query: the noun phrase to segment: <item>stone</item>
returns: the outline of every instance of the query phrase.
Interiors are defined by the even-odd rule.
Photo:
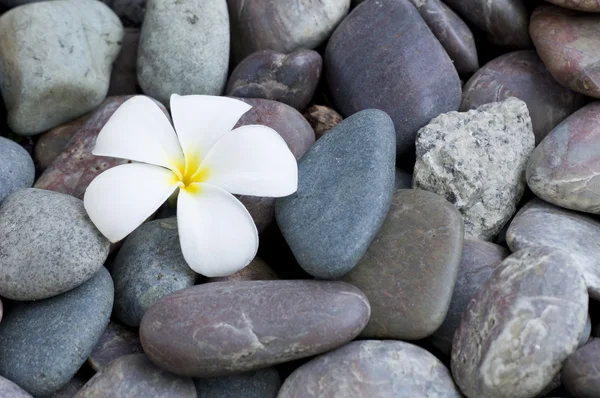
[[[322,355],[297,368],[285,381],[277,398],[338,396],[359,398],[380,397],[419,397],[442,398],[460,398],[461,394],[454,384],[449,371],[437,358],[424,349],[406,342],[389,340],[380,341],[374,340],[352,342],[334,351]]]
[[[322,59],[317,51],[303,49],[288,54],[284,54],[269,50],[265,50],[254,53],[242,60],[232,72],[227,83],[226,95],[236,97],[269,99],[287,104],[299,111],[304,110],[312,98],[320,79],[322,67]]]
[[[592,327],[591,319],[589,315],[588,313],[588,315],[584,330],[581,335],[578,343],[578,347],[581,347],[588,343],[591,337]]]
[[[588,215],[560,208],[537,199],[533,199],[526,204],[517,214],[512,221],[507,232],[507,243],[512,252],[531,247],[547,247],[562,250],[569,253],[574,259],[584,278],[591,298],[600,300],[600,247],[595,243],[600,237],[600,221]]]
[[[393,124],[387,113],[373,109],[360,112],[342,121],[316,143],[298,163],[298,188],[295,194],[276,200],[276,220],[285,239],[299,264],[306,272],[315,277],[325,279],[339,278],[350,271],[362,257],[384,221],[392,200],[395,169],[395,140]]]
[[[323,43],[347,14],[350,6],[350,0],[309,0],[299,3],[294,0],[254,0],[252,5],[245,4],[245,0],[227,0],[231,22],[231,55],[233,64],[237,64],[250,54],[262,50],[272,50],[283,53],[288,53],[302,49],[313,49]]]
[[[412,186],[412,179],[413,177],[411,173],[407,172],[404,170],[397,167],[396,169],[395,176],[395,189],[410,189]]]
[[[365,254],[355,268],[341,279],[360,289],[368,298],[372,311],[368,324],[361,333],[362,338],[405,340],[421,339],[433,333],[441,324],[446,316],[462,255],[464,232],[462,216],[454,206],[436,194],[419,190],[401,189],[395,191],[386,220]]]
[[[33,3],[11,9],[0,17],[0,73],[3,77],[0,87],[8,112],[8,124],[14,132],[23,135],[34,135],[67,122],[88,112],[100,105],[106,96],[112,64],[118,54],[123,33],[123,28],[117,16],[102,2],[91,0],[60,0],[49,2],[45,1]]]
[[[273,269],[263,260],[256,256],[246,267],[228,276],[222,277],[208,278],[210,282],[237,281],[264,280],[276,280],[280,279]]]
[[[119,16],[124,26],[129,27],[139,28],[142,24],[145,12],[147,0],[101,0],[106,4]]]
[[[97,372],[104,368],[115,359],[132,354],[143,353],[143,352],[137,331],[117,323],[111,321],[104,332],[100,339],[88,358],[88,362],[92,368]]]
[[[599,361],[600,355],[600,339],[594,339],[580,348],[573,354],[569,356],[562,369],[561,381],[567,391],[575,397],[580,398],[593,398],[598,397],[598,391],[600,391],[600,365]]]
[[[588,306],[588,299],[584,281],[576,265],[576,261],[566,253],[546,248],[528,248],[515,253],[504,260],[472,298],[464,312],[453,341],[451,364],[454,379],[466,397],[512,397],[517,398],[534,397],[550,383],[569,355],[575,351],[586,322]]]
[[[61,154],[71,139],[75,134],[86,122],[89,118],[91,114],[86,114],[78,118],[54,128],[40,135],[36,143],[34,155],[35,160],[38,165],[40,170],[43,171],[50,166],[55,159]]]
[[[0,377],[0,396],[8,398],[33,398],[32,396],[16,384],[9,380],[3,377]]]
[[[81,200],[59,193],[32,188],[28,188],[13,193],[0,205],[0,295],[15,300],[38,300],[54,296],[68,291],[80,285],[97,273],[108,256],[110,243],[96,228],[88,217]]]
[[[75,396],[75,398],[131,397],[160,398],[196,398],[196,392],[193,381],[189,378],[174,375],[156,366],[143,354],[134,354],[118,358],[94,375]]]
[[[465,239],[464,244],[461,263],[459,267],[458,274],[447,313],[442,325],[435,331],[431,337],[431,343],[446,355],[450,355],[451,351],[454,334],[460,323],[461,318],[464,311],[472,297],[490,276],[498,265],[510,254],[509,250],[501,246],[485,241]]]
[[[176,218],[167,218],[144,223],[130,234],[125,240],[113,263],[111,272],[115,285],[114,316],[125,325],[135,327],[139,325],[144,314],[151,306],[164,297],[176,291],[193,286],[198,275],[189,267],[182,254],[180,244]]]
[[[82,379],[76,376],[73,378],[58,391],[48,396],[43,397],[45,398],[74,398],[77,393],[83,386],[86,382]]]
[[[332,128],[344,119],[333,109],[329,107],[321,105],[313,105],[306,110],[304,116],[312,127],[315,133],[316,139],[321,138],[325,133],[329,132]]]
[[[417,148],[417,159],[414,170],[413,187],[437,193],[455,205],[463,215],[465,224],[465,237],[471,239],[491,240],[497,234],[516,211],[516,206],[523,194],[525,187],[525,170],[527,161],[534,147],[534,135],[526,104],[521,100],[511,97],[503,101],[484,105],[465,113],[452,112],[438,116],[418,132],[416,144]]]
[[[11,140],[0,136],[0,159],[3,159],[0,163],[0,204],[11,194],[23,188],[30,188],[34,182],[35,174],[35,167],[32,159],[28,152],[23,147]]]
[[[138,49],[140,38],[140,30],[136,28],[125,28],[124,34],[120,51],[114,63],[110,79],[108,94],[110,96],[129,95],[133,95],[137,93],[137,61]]]
[[[198,398],[230,398],[234,397],[247,398],[276,398],[281,385],[280,375],[275,368],[267,368],[235,375],[211,378],[197,379],[194,380],[196,387]]]
[[[52,394],[68,383],[85,361],[100,338],[109,320],[113,302],[113,283],[107,270],[102,267],[91,279],[82,285],[66,293],[52,298],[29,303],[18,303],[5,317],[0,325],[0,374],[16,383],[34,396]]]
[[[585,100],[584,96],[574,92],[559,84],[551,75],[534,50],[521,50],[502,55],[487,63],[472,76],[463,88],[463,100],[460,111],[467,111],[488,103],[502,101],[510,97],[516,97],[525,102],[529,111],[536,140],[536,146],[559,123],[582,106]]]
[[[596,0],[546,0],[552,3],[561,7],[577,10],[589,12],[600,12],[600,1]]]
[[[534,194],[545,201],[564,208],[596,214],[600,213],[600,186],[598,182],[598,172],[600,165],[600,102],[592,102],[577,111],[567,118],[551,131],[549,135],[537,146],[531,155],[527,165],[527,184]]]
[[[333,104],[343,117],[347,117],[361,110],[372,108],[380,109],[389,114],[395,124],[397,151],[399,157],[414,151],[415,137],[418,130],[439,114],[459,109],[461,98],[461,86],[458,74],[446,52],[409,0],[369,0],[354,9],[336,29],[328,43],[324,56],[326,77]]]
[[[137,75],[139,84],[145,94],[168,106],[171,94],[187,95],[191,94],[220,95],[225,87],[228,69],[230,40],[229,19],[226,0],[191,0],[184,2],[166,2],[158,0],[148,0],[140,37],[137,64]]]
[[[600,15],[594,14],[588,14],[550,5],[543,5],[536,8],[531,16],[531,20],[529,30],[539,56],[552,75],[560,84],[573,90],[591,97],[600,98],[600,32],[597,27],[600,22]]]
[[[259,369],[325,352],[343,345],[357,336],[367,323],[370,313],[370,307],[366,297],[357,288],[342,282],[295,280],[291,281],[252,281],[218,282],[199,285],[176,292],[164,298],[147,311],[140,326],[140,339],[145,352],[155,364],[173,373],[195,377],[210,377],[225,376]]]

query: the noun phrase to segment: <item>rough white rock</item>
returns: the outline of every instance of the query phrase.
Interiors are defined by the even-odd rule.
[[[463,215],[465,223],[465,238],[491,240],[515,212],[516,206],[525,189],[525,171],[528,158],[534,148],[535,139],[527,106],[522,100],[511,97],[504,101],[483,105],[466,113],[452,112],[440,115],[417,132],[416,145],[417,160],[414,168],[413,187],[434,192],[444,197],[458,208]]]

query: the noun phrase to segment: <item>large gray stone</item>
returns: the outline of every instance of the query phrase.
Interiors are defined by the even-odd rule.
[[[198,398],[276,398],[281,385],[280,375],[275,368],[267,368],[235,375],[211,378],[196,379],[194,380],[196,387]]]
[[[350,271],[362,257],[384,221],[392,199],[395,173],[394,156],[395,142],[394,127],[388,115],[378,110],[365,110],[345,119],[319,140],[298,163],[298,190],[290,196],[278,199],[276,203],[276,220],[297,261],[306,272],[318,278],[338,278]]]
[[[32,159],[28,152],[21,146],[15,142],[0,136],[0,205],[4,199],[12,193],[20,189],[31,187],[34,181],[35,175],[35,167]]]
[[[417,159],[414,170],[413,187],[434,192],[444,197],[456,206],[464,216],[466,238],[490,240],[497,234],[516,211],[516,206],[521,198],[525,188],[525,170],[527,161],[534,148],[534,135],[526,104],[520,100],[512,97],[500,102],[487,104],[465,113],[452,112],[438,116],[417,133]]]

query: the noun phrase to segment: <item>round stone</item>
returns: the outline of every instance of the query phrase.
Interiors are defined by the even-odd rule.
[[[578,398],[596,398],[600,389],[600,373],[598,369],[600,369],[600,339],[594,339],[579,349],[567,359],[562,369],[561,381],[568,392]]]
[[[194,379],[197,391],[198,398],[232,398],[236,397],[245,398],[276,398],[281,385],[280,375],[275,368],[267,368],[235,375],[210,378]]]
[[[88,359],[89,364],[95,371],[99,371],[114,360],[123,356],[140,353],[143,352],[137,331],[117,323],[110,321],[102,336],[93,350]]]
[[[33,161],[28,152],[21,146],[15,142],[4,137],[0,137],[0,159],[3,159],[0,163],[0,204],[8,196],[12,193],[23,188],[30,188],[34,182],[35,174],[35,169]]]

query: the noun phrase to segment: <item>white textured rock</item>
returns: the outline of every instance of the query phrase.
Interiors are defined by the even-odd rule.
[[[11,9],[0,17],[0,86],[8,112],[8,123],[13,131],[22,135],[33,135],[54,127],[88,112],[98,106],[106,98],[112,65],[120,49],[123,29],[120,19],[104,4],[95,0],[58,0],[33,3]]]
[[[438,116],[417,132],[416,145],[417,160],[414,168],[413,187],[434,192],[444,197],[458,208],[463,215],[465,223],[465,238],[489,240],[495,236],[514,213],[525,188],[525,170],[528,158],[534,148],[535,139],[527,106],[523,101],[511,97],[502,102],[487,104],[465,113],[451,112]]]

